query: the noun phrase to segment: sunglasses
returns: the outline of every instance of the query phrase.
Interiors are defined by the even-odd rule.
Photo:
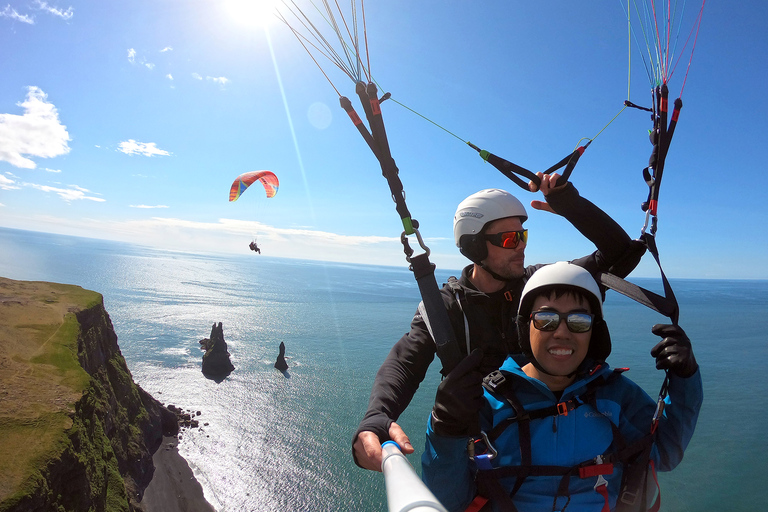
[[[484,234],[484,239],[495,246],[509,249],[513,249],[517,247],[521,241],[527,244],[528,234],[528,229],[517,231],[510,231],[494,234]]]
[[[555,331],[560,324],[561,320],[565,319],[566,325],[570,332],[577,333],[584,333],[591,330],[594,317],[594,314],[582,313],[562,313],[546,310],[548,311],[537,311],[532,313],[530,317],[534,327],[538,330],[543,331]]]

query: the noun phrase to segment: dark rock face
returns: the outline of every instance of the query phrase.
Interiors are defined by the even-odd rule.
[[[57,510],[127,511],[136,512],[143,510],[140,501],[144,490],[151,480],[154,470],[152,455],[162,442],[162,436],[177,433],[179,428],[176,416],[134,382],[117,343],[117,338],[108,315],[100,299],[97,305],[75,312],[80,329],[77,339],[77,359],[91,379],[81,399],[73,405],[74,409],[71,413],[72,427],[67,431],[61,452],[41,467],[36,484],[25,494],[19,494],[3,504],[0,509],[9,512],[23,512]]]
[[[283,372],[284,372],[288,369],[288,365],[285,359],[285,346],[283,342],[281,342],[279,348],[279,354],[275,363],[274,367]]]
[[[218,324],[214,323],[211,331],[210,337],[199,341],[201,349],[205,350],[202,363],[202,370],[203,374],[212,378],[223,378],[228,375],[235,369],[231,362],[226,342],[224,341],[222,324],[220,321]]]

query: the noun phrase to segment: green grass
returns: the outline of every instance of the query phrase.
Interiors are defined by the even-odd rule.
[[[22,364],[13,379],[15,403],[4,403],[0,423],[0,512],[11,510],[30,495],[45,495],[50,510],[65,512],[96,509],[69,502],[71,497],[56,495],[47,485],[45,472],[51,462],[74,474],[86,474],[89,487],[86,493],[93,503],[99,503],[98,510],[125,512],[129,510],[124,481],[119,472],[117,458],[98,416],[108,409],[108,395],[99,383],[85,372],[78,359],[78,339],[81,333],[81,327],[74,313],[68,312],[59,323],[35,323],[36,318],[24,318],[26,323],[11,326],[25,342],[23,352],[8,354],[14,362]],[[74,286],[49,283],[50,288],[31,298],[45,304],[76,304],[77,309],[84,310],[104,304],[100,294]],[[120,371],[120,382],[131,377],[119,364],[110,361],[111,371]],[[126,416],[122,428],[131,428]]]

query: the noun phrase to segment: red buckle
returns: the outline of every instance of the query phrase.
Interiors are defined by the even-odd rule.
[[[605,464],[596,464],[584,467],[579,468],[579,475],[582,479],[586,478],[593,477],[600,475],[607,475],[613,473],[613,464],[609,463]]]
[[[569,407],[568,406],[570,402],[562,402],[557,404],[557,410],[559,415],[562,415],[567,416],[569,411]]]

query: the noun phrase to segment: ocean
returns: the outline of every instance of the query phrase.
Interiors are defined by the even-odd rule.
[[[135,381],[163,403],[199,412],[200,428],[184,431],[179,447],[204,489],[206,497],[219,512],[266,511],[383,511],[387,509],[383,475],[357,468],[351,458],[351,437],[365,410],[374,375],[392,345],[406,332],[420,298],[412,273],[404,268],[279,259],[253,254],[215,256],[164,251],[122,243],[0,228],[0,276],[18,280],[39,280],[78,285],[102,293],[123,354]],[[681,306],[680,324],[690,336],[703,375],[705,398],[696,432],[679,468],[660,475],[662,511],[751,511],[763,508],[762,493],[768,486],[768,442],[764,439],[768,417],[768,308],[768,281],[744,280],[670,280]],[[650,333],[651,326],[667,319],[612,291],[604,308],[613,341],[612,366],[630,366],[629,375],[655,397],[663,380],[648,352],[659,339]],[[440,377],[436,362],[400,422],[418,451],[408,459],[418,469],[426,422]],[[209,337],[212,325],[221,321],[235,371],[219,384],[202,376],[199,340]],[[273,367],[281,342],[285,343],[289,369],[285,375]],[[630,279],[661,294],[658,279]],[[437,270],[439,284],[458,270]]]

